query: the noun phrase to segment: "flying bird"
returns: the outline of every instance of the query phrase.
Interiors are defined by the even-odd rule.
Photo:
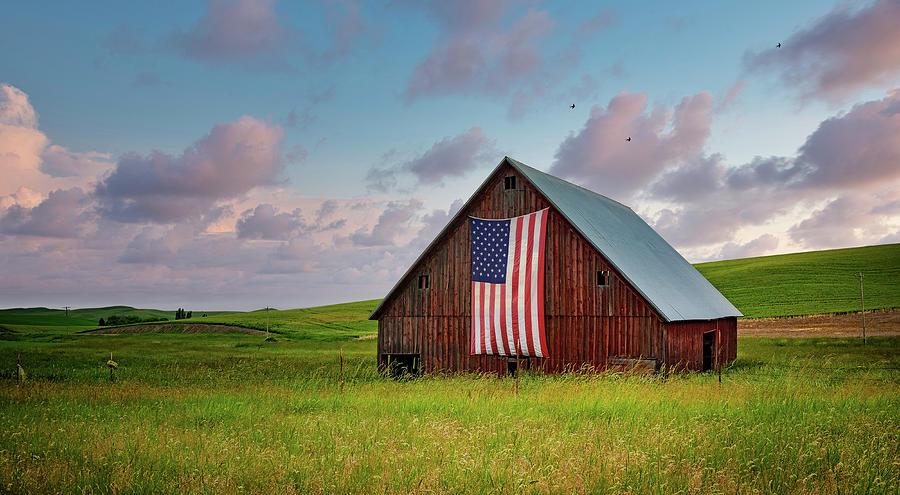
[[[570,105],[570,108],[573,109],[575,108],[575,104]]]
[[[628,143],[629,142],[633,139],[630,136],[625,139]]]
[[[783,45],[779,42],[776,46],[777,48],[781,48],[782,46]]]

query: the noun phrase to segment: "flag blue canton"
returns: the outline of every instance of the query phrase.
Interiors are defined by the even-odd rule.
[[[472,281],[500,284],[506,283],[507,263],[509,243],[510,219],[496,220],[487,220],[470,217],[470,230],[472,261]]]

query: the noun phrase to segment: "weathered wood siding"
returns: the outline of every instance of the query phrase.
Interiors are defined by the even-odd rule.
[[[718,350],[718,358],[722,367],[736,360],[737,340],[737,321],[735,317],[729,317],[707,321],[687,321],[664,323],[664,330],[666,343],[665,356],[665,363],[668,368],[675,369],[702,370],[703,348],[703,334],[709,332],[714,332],[717,337],[713,348]]]
[[[548,201],[512,167],[504,165],[489,180],[463,212],[424,256],[384,304],[379,319],[378,350],[379,364],[384,365],[387,354],[419,354],[424,372],[449,371],[506,372],[506,358],[470,355],[470,262],[468,216],[487,218],[507,218],[526,214],[550,206]],[[551,207],[547,224],[545,278],[545,326],[550,358],[530,360],[530,367],[553,372],[587,366],[604,367],[609,357],[661,359],[663,351],[661,319],[653,308],[567,220]],[[611,272],[610,287],[596,286],[596,273],[599,269]],[[517,176],[518,189],[514,191],[504,191],[504,176]],[[430,275],[430,289],[420,290],[417,286],[418,275]]]

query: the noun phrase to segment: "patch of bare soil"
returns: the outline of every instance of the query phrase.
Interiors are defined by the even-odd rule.
[[[264,331],[240,327],[226,325],[206,324],[145,324],[139,325],[105,328],[87,331],[82,333],[99,334],[127,334],[156,332],[165,333],[182,333],[186,334],[201,333],[240,333],[252,335],[265,335]]]
[[[801,317],[738,320],[738,336],[759,337],[862,337],[862,316],[859,312],[850,314],[805,316]],[[868,311],[865,314],[866,336],[900,336],[900,309]]]

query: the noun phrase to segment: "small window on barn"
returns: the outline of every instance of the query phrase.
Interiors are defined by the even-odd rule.
[[[431,286],[430,285],[429,275],[420,275],[418,278],[418,289],[422,290],[427,289]]]
[[[610,274],[609,270],[601,270],[597,272],[597,286],[604,287],[609,286]]]
[[[507,176],[504,180],[504,189],[507,190],[515,190],[517,185],[515,176]]]

